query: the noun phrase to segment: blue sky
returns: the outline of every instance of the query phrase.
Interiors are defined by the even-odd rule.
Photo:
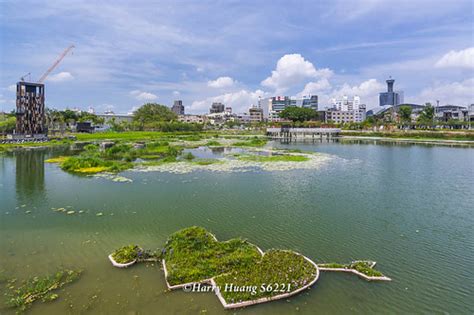
[[[404,91],[405,101],[418,103],[435,102],[465,105],[474,103],[474,9],[472,0],[392,1],[372,0],[285,1],[0,1],[0,111],[14,109],[14,85],[22,75],[32,72],[32,79],[37,80],[65,48],[72,44],[76,46],[72,55],[68,55],[46,81],[46,105],[58,109],[77,107],[85,109],[92,105],[98,113],[110,108],[118,113],[126,113],[148,101],[171,105],[174,99],[182,99],[189,113],[205,113],[213,101],[221,101],[233,107],[235,112],[243,112],[261,96],[319,94],[322,107],[333,97],[359,95],[369,108],[377,107],[377,94],[385,89],[385,81],[390,74],[396,79],[395,88]]]

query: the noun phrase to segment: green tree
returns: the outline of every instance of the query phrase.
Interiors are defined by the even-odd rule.
[[[302,122],[307,121],[313,119],[317,117],[317,112],[311,108],[307,108],[292,106],[289,107],[285,108],[283,111],[279,113],[279,117],[281,118],[290,120],[294,122]]]
[[[16,126],[16,118],[15,116],[7,115],[1,115],[0,118],[0,133],[12,133]]]
[[[400,120],[403,124],[407,124],[411,123],[411,119],[412,109],[410,106],[401,106],[399,109],[399,116]]]
[[[134,121],[139,123],[142,129],[145,124],[146,124],[164,121],[172,121],[177,119],[177,115],[174,113],[166,106],[154,103],[147,103],[142,106],[134,112]]]
[[[426,105],[424,109],[421,112],[418,118],[418,123],[419,123],[426,126],[432,126],[434,122],[435,111],[433,106],[429,103],[426,103]]]

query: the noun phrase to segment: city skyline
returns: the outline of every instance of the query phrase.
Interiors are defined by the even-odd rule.
[[[397,89],[405,91],[405,101],[411,103],[439,102],[466,106],[474,101],[474,44],[472,40],[472,1],[458,1],[454,4],[441,1],[427,5],[405,1],[397,3],[395,11],[388,1],[335,1],[319,3],[302,2],[289,6],[282,2],[269,6],[264,2],[250,3],[219,3],[207,2],[180,4],[146,1],[132,4],[45,3],[28,12],[14,2],[1,2],[0,24],[2,31],[0,54],[0,110],[9,111],[15,107],[15,84],[24,73],[32,72],[32,79],[37,79],[68,45],[75,44],[74,54],[66,58],[45,82],[46,106],[59,109],[78,107],[84,111],[92,105],[99,113],[109,109],[119,112],[127,112],[146,102],[155,102],[169,106],[177,99],[183,100],[186,113],[205,113],[213,102],[221,102],[239,112],[245,112],[250,105],[258,103],[258,96],[267,97],[282,95],[294,97],[311,94],[318,95],[320,105],[329,104],[330,98],[359,95],[369,109],[377,107],[379,94],[386,90],[385,80],[391,75],[396,81]],[[424,19],[418,20],[419,7],[423,7]]]

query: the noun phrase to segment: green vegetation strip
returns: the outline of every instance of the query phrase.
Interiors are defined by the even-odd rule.
[[[80,277],[82,271],[74,270],[62,270],[52,275],[44,277],[34,277],[23,282],[19,287],[15,287],[14,284],[15,280],[10,281],[7,286],[10,291],[6,293],[7,299],[7,304],[12,307],[15,307],[21,310],[26,310],[34,301],[41,300],[44,302],[52,301],[58,298],[60,296],[54,292],[65,285],[74,281]]]
[[[237,159],[244,161],[261,162],[302,162],[307,161],[310,159],[308,157],[301,155],[289,155],[283,154],[281,155],[273,155],[269,156],[257,155],[243,155],[237,156]]]
[[[233,146],[242,147],[259,147],[264,146],[267,142],[267,140],[266,139],[254,137],[251,140],[238,142],[233,143]]]

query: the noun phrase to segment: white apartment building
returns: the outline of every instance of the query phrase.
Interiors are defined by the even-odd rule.
[[[366,105],[361,103],[360,97],[356,95],[351,99],[345,95],[339,99],[333,98],[331,101],[332,108],[331,106],[326,112],[326,122],[331,121],[335,123],[340,123],[361,122],[366,119]]]

